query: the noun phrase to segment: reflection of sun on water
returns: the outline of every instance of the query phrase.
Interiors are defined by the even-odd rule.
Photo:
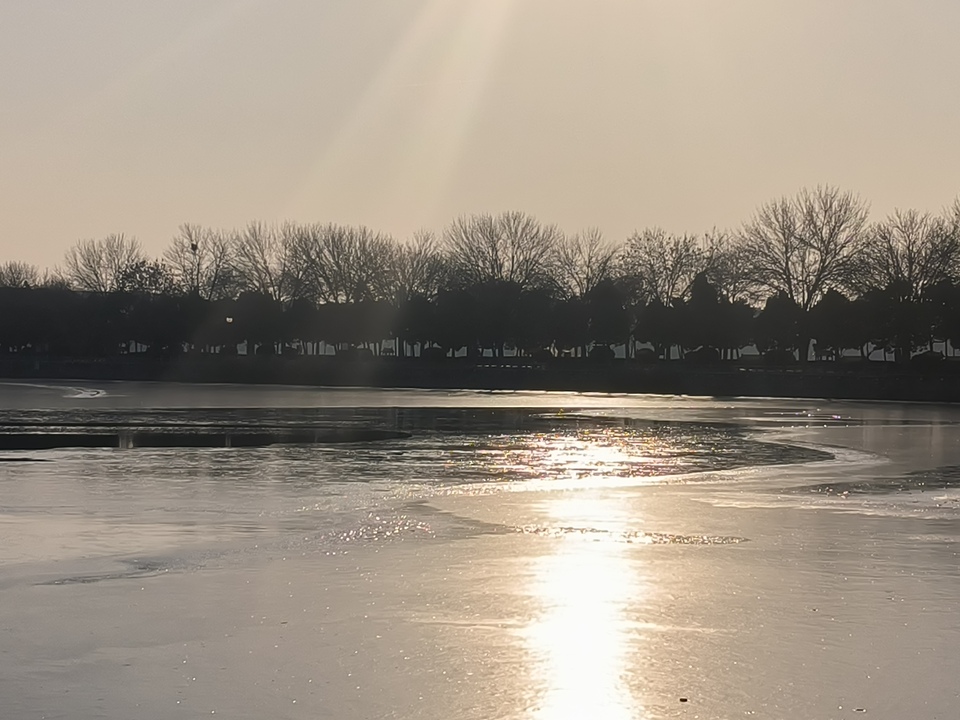
[[[610,719],[641,717],[642,709],[629,688],[632,625],[626,611],[642,591],[642,585],[628,557],[629,545],[616,542],[602,542],[580,535],[566,535],[556,540],[555,553],[535,559],[532,593],[540,608],[540,616],[526,629],[525,637],[535,661],[533,680],[538,697],[531,710],[535,718],[564,719],[601,718]],[[628,530],[622,504],[616,498],[579,494],[571,496],[556,496],[547,501],[550,514],[558,525],[623,530]],[[592,457],[600,466],[609,461],[616,448],[598,448]],[[585,448],[576,448],[578,464],[590,454]]]
[[[535,707],[535,716],[549,719],[571,718],[636,718],[638,707],[628,688],[626,675],[629,667],[628,625],[622,608],[634,592],[633,583],[622,563],[623,544],[601,543],[567,537],[562,542],[563,548],[555,555],[542,558],[537,567],[538,584],[535,590],[544,612],[529,630],[527,638],[531,649],[540,661],[536,673],[542,695]]]
[[[489,451],[493,462],[483,462],[487,469],[512,480],[523,480],[523,490],[550,490],[602,488],[645,484],[664,474],[674,474],[683,470],[685,449],[655,436],[641,435],[620,428],[579,431],[575,434],[560,432],[526,436],[515,447],[494,445]]]

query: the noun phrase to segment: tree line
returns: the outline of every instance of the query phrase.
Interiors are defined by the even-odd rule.
[[[184,224],[160,257],[150,259],[136,239],[120,235],[79,241],[67,251],[61,266],[47,271],[21,262],[0,263],[0,352],[109,357],[134,350],[167,357],[185,352],[233,354],[240,345],[255,353],[317,353],[326,348],[351,356],[364,352],[434,357],[519,355],[542,359],[563,355],[613,357],[616,346],[629,357],[712,361],[737,358],[745,347],[754,347],[772,362],[804,361],[811,350],[820,358],[837,360],[851,353],[869,358],[907,360],[919,352],[960,346],[960,198],[940,215],[908,209],[871,223],[868,204],[856,195],[826,185],[764,203],[739,229],[692,235],[647,228],[618,243],[606,241],[596,228],[570,234],[520,211],[457,217],[438,235],[425,230],[402,242],[362,226],[255,222],[231,232]]]

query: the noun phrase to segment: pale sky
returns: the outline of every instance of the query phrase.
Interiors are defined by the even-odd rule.
[[[0,0],[0,259],[55,265],[74,241],[119,232],[138,237],[151,254],[159,254],[182,222],[234,228],[254,219],[361,223],[403,238],[422,226],[439,231],[457,214],[521,209],[569,231],[596,225],[612,240],[653,224],[678,233],[738,226],[762,202],[822,182],[861,193],[879,217],[900,206],[938,211],[960,194],[960,2],[953,0],[210,0],[100,1]]]

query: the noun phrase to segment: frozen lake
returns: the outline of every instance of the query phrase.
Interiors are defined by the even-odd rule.
[[[63,433],[103,427],[201,433],[214,428],[360,428],[402,432],[397,438],[365,442],[226,447],[69,448],[0,451],[0,696],[4,718],[588,718],[956,718],[960,712],[960,409],[944,406],[521,392],[502,393],[177,385],[160,383],[28,384],[0,383],[0,432]]]

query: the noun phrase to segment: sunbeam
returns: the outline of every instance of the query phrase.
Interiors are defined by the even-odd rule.
[[[291,202],[291,207],[311,206],[329,183],[344,176],[358,157],[374,146],[382,151],[378,156],[377,204],[386,207],[413,197],[419,205],[429,211],[438,206],[446,184],[456,166],[477,108],[482,101],[505,33],[514,11],[515,0],[485,0],[481,2],[451,3],[441,0],[428,0],[366,88],[357,104],[341,118],[338,131],[320,145],[318,156]],[[381,142],[387,136],[393,137],[388,148]]]

